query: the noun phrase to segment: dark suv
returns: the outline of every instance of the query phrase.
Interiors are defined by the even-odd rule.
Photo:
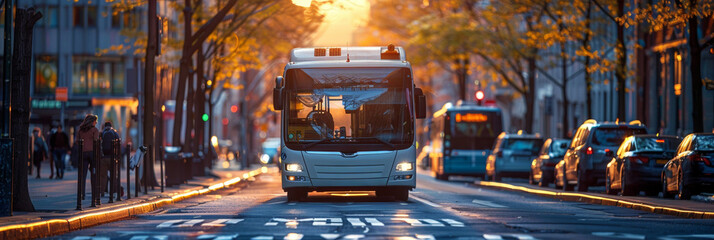
[[[590,185],[603,185],[605,182],[605,170],[612,157],[612,153],[615,152],[626,137],[637,134],[647,134],[645,126],[638,121],[633,121],[629,123],[600,123],[591,119],[584,122],[577,131],[563,159],[564,163],[563,186],[563,190],[571,190],[575,186],[577,191],[587,191]]]

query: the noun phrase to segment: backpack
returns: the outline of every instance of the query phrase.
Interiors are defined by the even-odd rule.
[[[114,155],[112,147],[113,141],[118,138],[117,134],[113,129],[104,130],[102,134],[102,151],[105,156],[110,156]]]

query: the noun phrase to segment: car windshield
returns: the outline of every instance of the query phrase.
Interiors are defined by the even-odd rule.
[[[714,151],[714,135],[709,135],[705,136],[700,136],[696,137],[696,141],[695,150],[704,151]]]
[[[357,144],[368,143],[388,146],[392,144],[410,144],[413,140],[413,104],[411,100],[411,83],[408,79],[408,69],[396,68],[328,68],[324,69],[294,69],[288,72],[288,84],[289,114],[286,138],[286,143],[301,144],[308,146],[342,143]]]
[[[556,157],[564,156],[570,143],[570,140],[556,140],[551,143],[550,148],[550,154]]]
[[[595,129],[592,138],[592,142],[594,145],[610,147],[615,147],[619,146],[626,137],[636,134],[646,134],[646,130],[643,128],[632,128],[622,126],[624,127],[610,128],[605,128],[601,127]]]
[[[510,138],[508,139],[504,139],[501,145],[501,149],[506,150],[510,150],[516,152],[529,152],[535,154],[539,151],[543,144],[543,140],[541,139]]]
[[[636,137],[635,142],[636,150],[641,151],[675,151],[681,141],[676,138],[669,138],[647,137]]]

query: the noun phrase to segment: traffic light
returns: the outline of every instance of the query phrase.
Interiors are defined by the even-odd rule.
[[[476,101],[477,99],[477,104],[480,105],[482,105],[482,102],[485,97],[485,95],[483,91],[482,90],[478,90],[477,92],[476,90],[475,97]]]
[[[202,119],[205,123],[206,122],[209,120],[209,115],[205,113],[202,115]]]

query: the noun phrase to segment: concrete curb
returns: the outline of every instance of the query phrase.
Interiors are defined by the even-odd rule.
[[[628,208],[659,214],[663,214],[692,219],[714,219],[714,212],[702,211],[695,211],[648,204],[610,198],[578,193],[560,192],[538,189],[534,189],[526,187],[513,185],[505,183],[481,181],[474,183],[475,185],[494,188],[523,192],[565,201],[584,202],[594,204]]]
[[[64,219],[52,219],[23,224],[18,224],[0,227],[0,239],[29,239],[46,237],[86,228],[119,220],[133,216],[153,211],[167,205],[187,199],[196,196],[216,191],[236,184],[244,179],[254,177],[269,170],[265,167],[244,173],[242,177],[233,178],[223,182],[215,184],[203,189],[190,191],[175,195],[169,198],[162,198],[156,199],[126,207],[83,214]]]

